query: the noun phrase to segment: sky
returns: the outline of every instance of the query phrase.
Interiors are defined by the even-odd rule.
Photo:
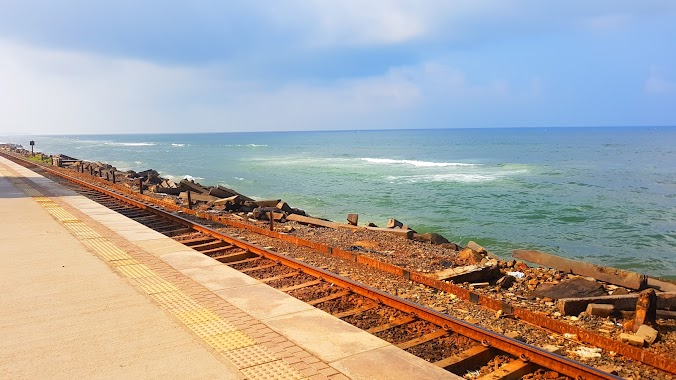
[[[58,1],[0,0],[0,134],[85,134],[425,128],[477,128],[591,126],[676,126],[676,1],[670,0],[520,0],[333,0],[252,0],[134,1],[64,0]]]

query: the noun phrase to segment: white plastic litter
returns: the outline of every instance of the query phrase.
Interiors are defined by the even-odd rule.
[[[583,346],[572,352],[577,355],[582,359],[587,359],[600,358],[601,356],[600,352],[603,350],[601,348],[593,347],[585,347]]]
[[[507,274],[516,278],[520,279],[524,278],[525,274],[524,273],[519,271],[514,271],[516,272],[507,272]]]

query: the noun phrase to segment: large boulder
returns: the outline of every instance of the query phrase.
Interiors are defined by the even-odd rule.
[[[447,239],[440,235],[435,233],[430,233],[420,234],[414,233],[412,239],[417,241],[426,242],[431,244],[438,245],[449,243]]]
[[[465,248],[460,251],[456,257],[456,261],[465,265],[480,264],[485,257],[485,256],[475,251],[470,248]]]
[[[555,284],[539,284],[533,294],[535,297],[556,299],[569,298],[592,297],[606,295],[603,285],[595,281],[591,281],[583,278],[577,277]]]

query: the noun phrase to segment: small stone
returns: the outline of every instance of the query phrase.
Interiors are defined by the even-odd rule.
[[[403,223],[394,218],[390,218],[387,225],[387,228],[399,228],[403,227]]]
[[[513,285],[516,280],[515,276],[507,275],[498,280],[496,283],[500,288],[505,289],[509,288]]]
[[[516,331],[509,331],[504,334],[504,335],[509,338],[522,341],[523,340],[519,333]]]
[[[542,347],[545,350],[551,353],[558,354],[560,355],[562,352],[562,347],[560,346],[547,344]]]
[[[490,284],[487,282],[483,282],[479,283],[471,283],[470,286],[472,288],[484,288],[489,286]]]
[[[358,214],[352,213],[351,213],[347,215],[347,218],[348,224],[355,226],[357,226],[358,222]]]
[[[643,347],[644,343],[644,339],[635,335],[626,333],[621,333],[619,337],[621,342],[629,344],[635,346],[639,347]]]
[[[650,344],[654,343],[658,336],[658,331],[651,327],[647,325],[641,325],[635,334],[636,336],[642,338],[646,343]]]

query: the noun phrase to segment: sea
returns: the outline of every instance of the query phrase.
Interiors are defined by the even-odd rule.
[[[25,136],[3,136],[0,142],[18,143],[29,149],[29,140],[35,140],[35,150],[50,154],[61,153],[85,160],[107,162],[122,170],[140,171],[151,168],[175,180],[189,178],[206,185],[223,185],[251,197],[261,199],[282,199],[314,216],[345,222],[348,213],[358,213],[360,224],[372,222],[380,226],[395,218],[419,232],[435,232],[462,246],[472,240],[507,259],[516,248],[540,250],[565,257],[676,280],[676,128],[608,127],[603,128],[432,129],[287,132]]]

